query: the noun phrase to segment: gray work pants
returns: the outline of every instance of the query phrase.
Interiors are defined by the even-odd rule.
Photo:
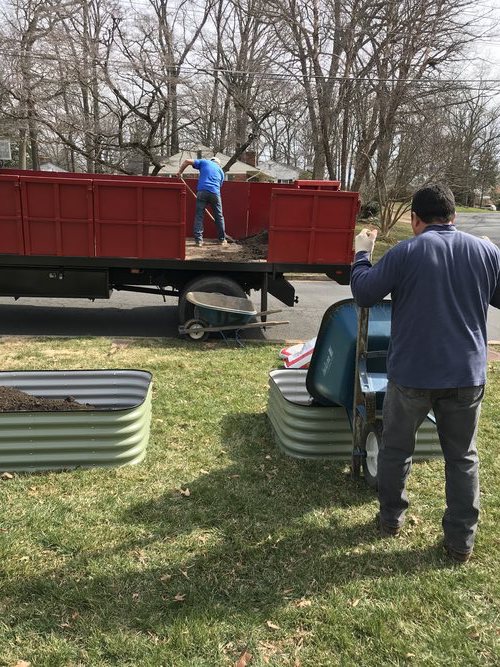
[[[475,442],[481,404],[484,393],[484,386],[467,387],[448,389],[419,389],[404,387],[389,381],[383,407],[383,427],[382,444],[378,457],[378,483],[381,521],[389,526],[401,526],[408,506],[406,483],[411,467],[416,431],[432,408],[435,415],[440,442],[445,461],[446,509],[442,521],[446,545],[460,552],[472,551],[479,515],[479,492],[478,457]]]

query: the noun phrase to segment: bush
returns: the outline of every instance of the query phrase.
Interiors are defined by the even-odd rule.
[[[361,206],[359,216],[360,219],[365,219],[377,216],[380,212],[380,208],[379,203],[375,200],[371,200]]]

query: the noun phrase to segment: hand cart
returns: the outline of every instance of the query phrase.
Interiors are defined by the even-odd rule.
[[[179,327],[179,333],[188,337],[192,340],[203,341],[212,333],[220,333],[224,340],[228,340],[227,333],[233,332],[235,341],[240,345],[242,345],[239,335],[240,330],[263,328],[290,323],[286,321],[250,321],[254,318],[281,312],[281,310],[269,310],[257,312],[250,298],[240,298],[212,292],[187,292],[186,299],[195,306],[195,317]]]
[[[386,358],[389,345],[391,324],[391,302],[387,300],[379,303],[369,309],[357,307],[351,298],[335,304],[327,310],[323,318],[308,372],[306,376],[306,388],[316,405],[336,407],[341,406],[345,409],[352,434],[352,471],[354,477],[359,477],[362,470],[366,482],[373,487],[377,487],[378,455],[382,432],[382,409],[387,386]],[[426,458],[442,455],[433,414],[429,412],[426,422],[418,430],[415,458]]]

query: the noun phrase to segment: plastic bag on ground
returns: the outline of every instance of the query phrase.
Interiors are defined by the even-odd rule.
[[[316,342],[316,337],[315,337],[298,346],[293,346],[287,349],[291,352],[284,359],[284,364],[285,368],[298,369],[307,369],[309,366]],[[293,352],[291,348],[297,348],[293,350]]]
[[[279,356],[282,359],[287,359],[291,356],[297,354],[301,351],[304,344],[305,343],[299,343],[281,349]]]

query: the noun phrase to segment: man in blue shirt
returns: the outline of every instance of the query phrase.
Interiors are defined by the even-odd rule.
[[[486,375],[487,343],[486,324],[488,305],[500,308],[500,249],[490,241],[457,231],[454,225],[455,205],[453,194],[446,186],[437,184],[423,187],[412,198],[411,223],[414,236],[394,246],[372,267],[371,258],[377,232],[364,229],[355,239],[355,259],[352,267],[351,288],[358,306],[369,307],[390,294],[392,299],[391,337],[387,362],[388,387],[384,401],[382,443],[378,458],[379,527],[383,535],[397,535],[402,527],[407,507],[406,483],[411,467],[416,431],[431,409],[434,413],[445,462],[446,492],[446,509],[443,517],[444,547],[449,556],[457,562],[466,562],[472,553],[479,515],[478,457],[475,440]]]
[[[210,205],[212,209],[214,216],[218,234],[218,240],[221,245],[227,245],[221,197],[220,193],[221,187],[224,181],[224,173],[221,167],[218,158],[214,157],[208,160],[206,159],[185,160],[181,166],[177,175],[180,179],[182,173],[187,166],[192,166],[200,172],[197,189],[197,198],[193,233],[196,245],[201,247],[203,244],[203,218],[206,207]]]

